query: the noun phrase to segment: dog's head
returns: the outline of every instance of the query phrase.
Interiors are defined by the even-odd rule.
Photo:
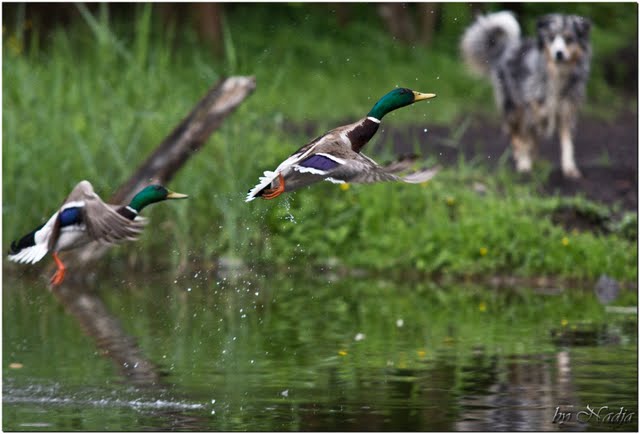
[[[589,52],[589,35],[591,24],[588,19],[576,15],[548,14],[539,18],[537,24],[537,35],[538,45],[540,49],[545,51],[548,61],[558,63],[575,62],[583,58],[585,54]]]

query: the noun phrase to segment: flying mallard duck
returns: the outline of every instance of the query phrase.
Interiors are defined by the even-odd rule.
[[[305,145],[286,159],[273,171],[265,171],[258,184],[250,190],[246,198],[247,202],[259,197],[271,200],[286,191],[292,191],[322,180],[338,183],[370,183],[382,181],[401,181],[411,183],[420,183],[432,178],[438,170],[434,169],[419,172],[403,177],[399,177],[360,152],[377,131],[381,120],[387,113],[415,102],[434,98],[436,94],[426,94],[403,88],[397,88],[383,96],[373,107],[366,117],[355,123],[335,128]]]
[[[173,192],[160,185],[149,185],[136,194],[128,205],[124,206],[106,204],[94,191],[90,182],[83,180],[73,189],[60,208],[48,221],[17,241],[11,243],[8,259],[20,263],[37,263],[51,250],[58,269],[51,279],[51,285],[59,285],[63,281],[66,268],[58,256],[58,252],[73,249],[94,241],[111,244],[129,240],[135,240],[142,231],[147,220],[137,215],[146,206],[163,200],[187,198],[184,194]]]

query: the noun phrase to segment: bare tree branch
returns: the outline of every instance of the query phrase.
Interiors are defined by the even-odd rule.
[[[220,80],[198,103],[190,113],[176,127],[116,192],[109,200],[110,203],[120,204],[127,203],[132,199],[133,195],[147,185],[153,183],[167,184],[175,175],[191,156],[201,148],[215,130],[219,128],[221,124],[255,89],[255,77],[234,76]],[[106,253],[109,247],[96,243],[91,243],[86,246],[70,252],[68,262],[75,268],[80,268],[87,263],[97,259]]]

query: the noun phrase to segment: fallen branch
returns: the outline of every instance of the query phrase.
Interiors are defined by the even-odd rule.
[[[108,202],[116,204],[128,203],[136,192],[151,183],[167,184],[192,155],[202,147],[209,137],[221,124],[255,89],[255,78],[237,76],[222,79],[202,98],[191,112],[176,127],[140,166],[126,182],[122,184]],[[72,267],[81,269],[83,265],[96,260],[106,253],[108,246],[96,243],[91,243],[86,246],[69,253],[69,262]]]

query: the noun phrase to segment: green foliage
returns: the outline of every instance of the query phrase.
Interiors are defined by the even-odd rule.
[[[465,4],[442,5],[443,24],[431,49],[399,43],[384,31],[374,10],[366,5],[352,5],[356,12],[347,26],[339,27],[334,13],[324,5],[282,6],[249,4],[228,6],[224,24],[225,59],[216,60],[190,27],[164,26],[151,4],[136,5],[133,24],[110,18],[108,4],[100,5],[95,15],[79,4],[80,21],[54,31],[41,47],[35,28],[28,46],[20,26],[25,26],[20,14],[4,39],[3,84],[3,246],[46,220],[80,179],[89,179],[103,198],[107,198],[220,76],[231,74],[256,75],[258,89],[224,124],[168,187],[191,195],[189,200],[155,205],[144,211],[153,221],[140,244],[114,249],[113,256],[129,256],[142,268],[168,262],[181,268],[213,263],[220,256],[240,257],[251,266],[288,268],[336,264],[373,271],[405,271],[462,276],[501,272],[524,275],[547,274],[591,278],[603,273],[622,279],[637,279],[637,252],[632,241],[619,235],[597,236],[587,233],[568,233],[550,222],[549,212],[556,199],[538,197],[536,180],[529,185],[517,183],[503,161],[498,172],[467,162],[445,170],[426,186],[392,184],[356,186],[344,191],[333,185],[321,185],[272,201],[243,202],[244,195],[261,174],[312,137],[290,132],[293,125],[312,120],[318,125],[313,134],[319,134],[341,122],[361,118],[381,95],[398,85],[439,94],[437,99],[390,113],[384,123],[452,124],[475,109],[494,113],[490,84],[471,78],[458,59],[456,38],[472,17]],[[628,31],[610,31],[609,22],[597,22],[594,38],[597,53],[614,51],[625,44]],[[600,89],[594,97],[612,101],[615,95],[596,68],[591,86]],[[475,181],[488,187],[485,195],[473,191]],[[624,28],[628,29],[629,14],[618,13]],[[627,222],[619,230],[634,236]],[[633,7],[617,4],[622,12]]]
[[[569,232],[552,223],[549,209],[557,206],[558,198],[538,198],[531,185],[515,184],[509,175],[502,174],[494,178],[485,178],[481,169],[467,169],[460,167],[455,171],[444,171],[425,186],[384,184],[369,186],[353,186],[346,192],[331,185],[315,187],[289,200],[289,205],[272,210],[268,220],[274,256],[263,259],[286,266],[294,258],[284,253],[292,251],[293,246],[303,246],[294,253],[302,262],[318,259],[351,267],[379,270],[409,269],[430,274],[449,274],[457,276],[484,275],[488,273],[514,273],[524,275],[561,275],[595,279],[602,273],[633,280],[637,274],[637,256],[631,242],[619,235],[597,236],[590,233]],[[484,186],[482,194],[475,192],[473,187],[479,183]],[[294,219],[283,218],[290,213]]]

